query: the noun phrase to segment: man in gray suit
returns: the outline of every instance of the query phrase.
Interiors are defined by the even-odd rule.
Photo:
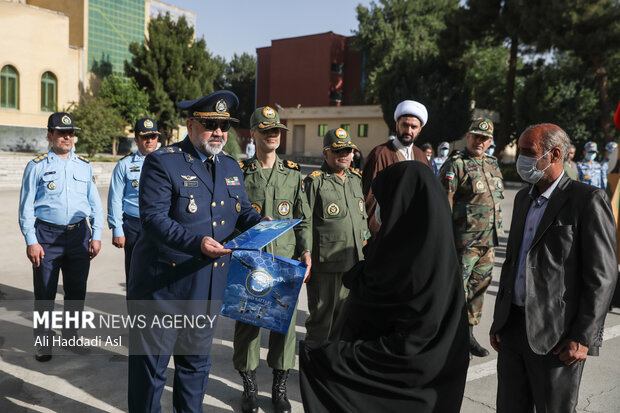
[[[616,232],[613,214],[605,192],[595,187],[571,180],[563,171],[563,162],[567,160],[570,143],[568,136],[560,127],[552,124],[540,124],[527,128],[518,140],[519,157],[516,164],[519,175],[533,186],[520,190],[516,196],[505,262],[502,269],[490,339],[492,347],[498,352],[498,379],[497,412],[532,412],[535,405],[537,412],[575,412],[581,376],[587,355],[598,355],[606,314],[617,279]]]

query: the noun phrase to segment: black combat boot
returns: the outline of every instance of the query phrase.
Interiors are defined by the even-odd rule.
[[[286,389],[286,382],[288,377],[289,371],[287,370],[278,370],[274,369],[273,372],[272,399],[273,404],[275,413],[291,413],[291,405],[287,398]]]
[[[241,409],[243,413],[258,413],[259,404],[257,396],[258,392],[256,380],[256,372],[254,369],[253,371],[239,372],[242,378],[243,382],[243,391],[241,403]]]
[[[475,338],[473,334],[473,325],[469,325],[470,340],[470,354],[474,356],[481,357],[485,357],[489,355],[489,351],[480,345]]]

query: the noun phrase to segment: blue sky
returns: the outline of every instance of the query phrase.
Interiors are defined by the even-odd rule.
[[[223,56],[229,61],[234,53],[241,54],[245,52],[255,55],[256,47],[270,46],[272,40],[333,31],[338,34],[349,36],[358,27],[356,8],[359,3],[367,7],[371,4],[371,0],[272,0],[267,2],[252,0],[160,0],[163,2],[195,13],[197,22],[197,38],[204,37],[207,43],[207,49],[213,54]]]

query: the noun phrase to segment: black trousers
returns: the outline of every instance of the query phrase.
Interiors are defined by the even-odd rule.
[[[125,264],[126,286],[128,285],[128,278],[130,270],[130,266],[133,249],[141,230],[141,223],[139,218],[136,218],[123,213],[123,229],[125,236],[125,244],[124,248],[125,256]]]
[[[567,413],[576,411],[580,382],[585,362],[579,362],[569,366],[560,361],[557,355],[550,353],[543,355],[538,355],[531,350],[527,340],[525,320],[525,314],[516,307],[512,307],[508,322],[501,332],[497,366],[498,374],[497,413],[521,413],[534,412],[534,406],[536,413]]]

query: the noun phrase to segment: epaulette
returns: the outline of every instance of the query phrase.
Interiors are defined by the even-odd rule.
[[[244,162],[240,161],[239,160],[238,164],[241,169],[243,169],[245,166]]]
[[[166,147],[162,147],[155,152],[162,153],[181,153],[182,151],[180,147],[176,146],[164,146]]]
[[[80,155],[77,155],[77,158],[81,160],[86,163],[90,163],[90,161],[86,158]]]
[[[359,177],[360,178],[362,177],[360,173],[351,167],[349,167],[349,169],[350,173],[351,173]]]
[[[121,158],[120,157],[119,161],[124,159],[134,154],[130,153],[129,153],[127,154]]]
[[[451,151],[453,152],[448,156],[451,157],[457,157],[462,158],[464,154],[464,152],[459,150],[454,149],[456,150]]]
[[[310,177],[312,179],[314,179],[321,175],[324,172],[321,170],[316,170],[307,176]]]
[[[285,167],[295,170],[300,171],[300,168],[298,164],[289,160],[284,160],[283,163]]]
[[[40,154],[32,160],[33,162],[37,163],[46,158],[49,155],[46,153],[42,154]]]

